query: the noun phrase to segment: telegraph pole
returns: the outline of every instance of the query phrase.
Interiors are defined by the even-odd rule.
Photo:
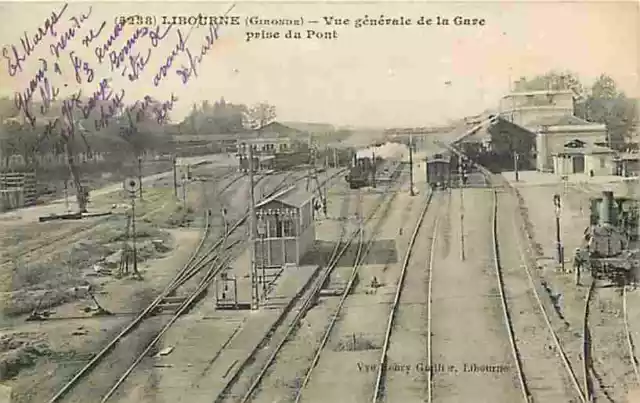
[[[253,163],[253,149],[251,144],[249,144],[249,185],[250,217],[250,222],[249,239],[251,254],[251,264],[250,273],[252,289],[251,303],[252,309],[258,309],[258,303],[259,293],[256,272],[256,250],[255,246],[256,224],[256,216],[255,201],[254,186]]]
[[[464,209],[463,188],[464,184],[463,181],[463,177],[465,173],[464,160],[461,156],[460,160],[461,162],[459,165],[459,177],[460,197],[460,201],[461,205],[460,210],[460,229],[461,251],[461,260],[464,261],[465,259],[465,249],[464,218]]]
[[[176,199],[178,198],[178,193],[177,174],[177,158],[175,154],[172,161],[173,169],[174,194]]]
[[[372,152],[372,187],[375,188],[376,188],[376,176],[377,172],[376,161],[376,157],[375,152]]]
[[[68,184],[68,181],[65,177],[64,184],[64,189],[65,203],[65,207],[68,214],[70,212],[69,203]]]
[[[138,173],[139,191],[140,199],[142,202],[143,198],[142,179],[142,156],[140,155],[138,155]]]
[[[409,137],[409,155],[410,175],[410,195],[412,196],[416,195],[414,193],[413,172],[413,141],[412,134],[410,134]]]
[[[186,215],[187,212],[187,179],[187,172],[183,173],[182,184],[182,190],[183,208]]]
[[[519,180],[519,171],[518,167],[519,155],[514,150],[513,154],[513,158],[515,177],[515,181],[518,182]]]

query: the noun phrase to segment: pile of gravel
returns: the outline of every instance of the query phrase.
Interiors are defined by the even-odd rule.
[[[7,334],[0,336],[0,381],[4,381],[12,378],[16,376],[24,369],[32,367],[40,357],[51,355],[51,351],[47,345],[43,343],[41,335],[25,333],[15,333],[13,334]]]

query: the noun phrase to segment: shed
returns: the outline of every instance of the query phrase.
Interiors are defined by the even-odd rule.
[[[615,174],[616,168],[616,152],[608,147],[588,144],[580,139],[575,139],[563,145],[562,151],[552,154],[554,171],[557,175],[578,174],[609,175]]]
[[[253,162],[254,172],[257,171],[271,170],[274,166],[275,157],[271,155],[259,155],[253,157]],[[246,156],[240,156],[238,160],[239,166],[240,171],[247,172],[249,165],[249,158]]]
[[[315,238],[314,215],[314,198],[313,194],[293,186],[268,198],[256,205],[258,236],[255,241],[256,263],[257,267],[276,268],[281,267],[285,264],[299,264],[302,257],[313,245]]]
[[[634,152],[629,153],[624,153],[620,154],[616,160],[616,174],[624,177],[639,176],[640,172],[640,153]]]

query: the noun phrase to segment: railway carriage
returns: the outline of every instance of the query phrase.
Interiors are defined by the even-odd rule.
[[[427,183],[433,188],[444,189],[450,187],[451,183],[451,156],[440,154],[436,154],[426,160],[426,173]]]

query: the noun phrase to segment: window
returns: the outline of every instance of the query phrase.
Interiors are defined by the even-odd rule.
[[[282,222],[279,215],[276,215],[275,218],[275,223],[276,231],[275,237],[280,238],[283,236],[282,226],[283,228]]]
[[[604,157],[600,157],[599,162],[600,160],[600,168],[605,168],[606,164],[605,158]]]
[[[293,221],[289,219],[285,219],[283,222],[283,233],[284,237],[290,237],[295,236],[294,230]]]

